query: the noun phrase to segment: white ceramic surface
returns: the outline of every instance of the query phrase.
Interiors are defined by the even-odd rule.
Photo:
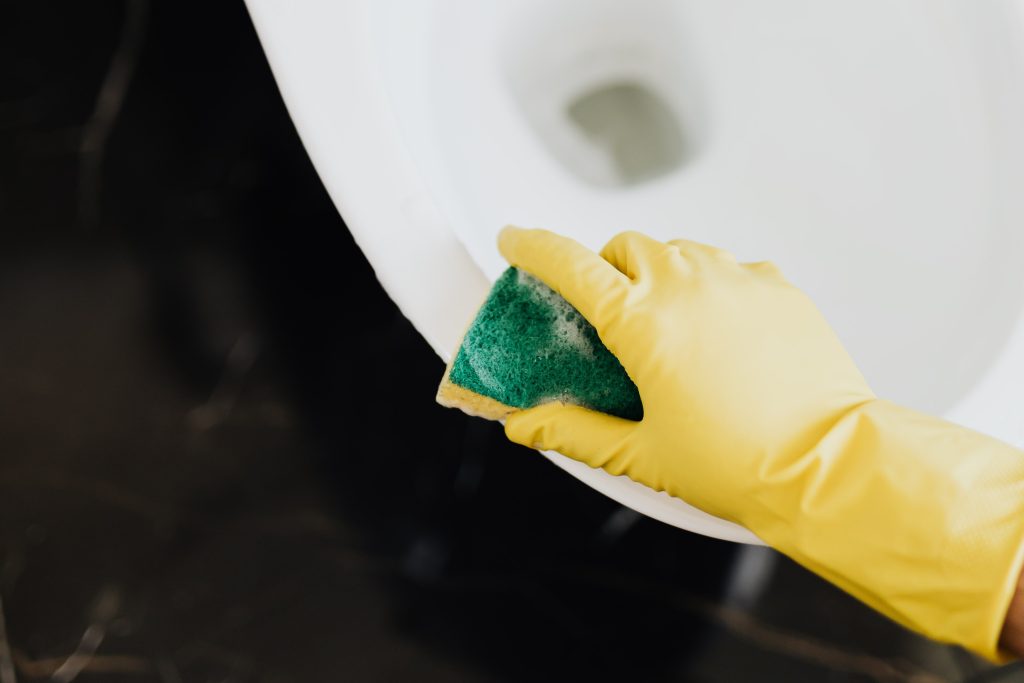
[[[557,228],[596,248],[617,231],[633,227],[663,238],[682,236],[721,245],[747,260],[773,259],[817,301],[881,396],[949,417],[1018,444],[1024,443],[1024,92],[1024,10],[1021,0],[863,0],[856,2],[719,0],[248,0],[248,5],[291,115],[331,196],[392,299],[445,360],[503,264],[494,247],[494,236],[504,223]],[[612,152],[566,116],[590,93],[622,84],[653,95],[671,114],[683,142],[681,162],[656,178],[617,185]],[[549,453],[554,463],[628,507],[679,527],[729,540],[758,542],[749,532],[630,481]]]

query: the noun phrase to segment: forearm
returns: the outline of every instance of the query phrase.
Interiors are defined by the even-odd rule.
[[[1006,652],[1018,657],[1024,657],[1024,573],[1022,573],[1018,581],[1016,590],[1007,613],[1000,639],[1000,647]]]

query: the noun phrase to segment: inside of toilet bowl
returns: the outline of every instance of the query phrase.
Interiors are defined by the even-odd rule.
[[[599,0],[525,0],[515,3],[381,1],[374,11],[380,72],[403,140],[438,208],[479,266],[493,279],[504,269],[493,238],[504,223],[555,228],[595,248],[621,229],[639,229],[661,238],[685,237],[724,246],[744,260],[772,259],[819,304],[879,394],[928,411],[945,412],[973,388],[1006,346],[1024,303],[1021,183],[1024,179],[1024,111],[1018,117],[1021,63],[1010,35],[999,30],[1000,17],[974,3],[943,2],[943,11],[957,16],[952,23],[925,8],[895,14],[884,0],[818,7],[794,0],[742,3],[742,12],[723,3],[646,0],[628,4]]]

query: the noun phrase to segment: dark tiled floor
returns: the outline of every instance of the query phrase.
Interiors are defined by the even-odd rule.
[[[530,680],[756,681],[955,681],[989,673],[964,654],[917,639],[771,552],[746,552],[635,517],[555,469],[531,452],[506,444],[498,428],[434,406],[432,396],[442,365],[384,296],[315,177],[284,111],[243,8],[238,2],[154,4],[138,1],[20,5],[0,27],[0,444],[0,595],[7,639],[0,638],[0,681],[507,681]],[[117,106],[92,113],[112,63],[118,64],[110,96]]]

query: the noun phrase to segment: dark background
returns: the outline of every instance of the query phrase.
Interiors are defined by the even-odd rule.
[[[950,681],[995,676],[969,656],[913,637],[787,561],[764,552],[747,556],[772,567],[765,581],[742,580],[726,591],[739,548],[642,519],[568,477],[531,451],[507,444],[498,426],[440,408],[432,400],[443,365],[388,299],[319,182],[287,115],[243,5],[233,2],[10,2],[0,5],[0,602],[0,681],[515,681],[522,680],[737,681]]]

